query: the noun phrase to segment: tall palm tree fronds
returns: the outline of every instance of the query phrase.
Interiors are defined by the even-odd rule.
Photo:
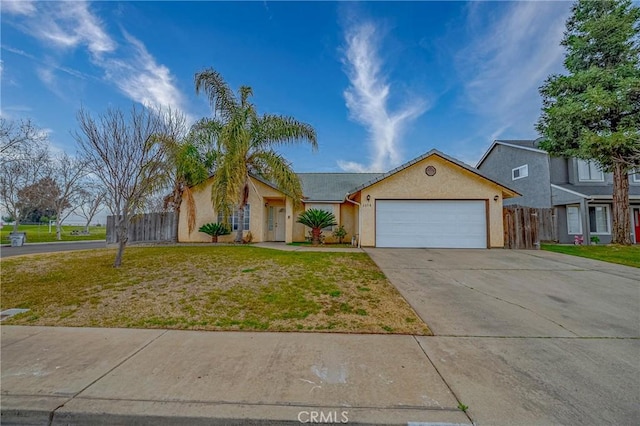
[[[236,209],[238,216],[238,226],[235,242],[242,242],[244,211],[249,196],[249,179],[251,175],[257,175],[273,183],[285,194],[293,200],[295,205],[299,205],[302,197],[302,189],[299,179],[286,159],[275,151],[278,146],[297,144],[307,141],[315,151],[317,147],[316,132],[310,124],[301,122],[292,117],[269,114],[258,115],[255,107],[250,101],[254,91],[248,86],[241,86],[236,96],[218,72],[212,69],[207,69],[195,75],[196,94],[204,93],[210,102],[213,112],[213,118],[201,120],[194,128],[203,138],[209,141],[210,147],[216,154],[211,196],[214,209],[222,214],[224,223],[228,225],[228,219]]]

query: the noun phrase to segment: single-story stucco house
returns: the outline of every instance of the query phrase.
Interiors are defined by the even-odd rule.
[[[304,196],[301,207],[295,208],[293,202],[269,182],[256,176],[251,177],[248,203],[243,224],[237,223],[237,216],[228,219],[235,231],[241,225],[246,233],[251,232],[252,242],[279,241],[288,242],[304,242],[309,229],[295,221],[303,209],[318,208],[333,212],[337,221],[347,232],[347,242],[353,237],[364,247],[486,248],[503,247],[503,199],[520,195],[515,191],[483,175],[480,171],[436,150],[432,150],[386,173],[300,173]],[[211,237],[197,231],[201,225],[211,222],[221,222],[221,218],[213,211],[211,201],[211,183],[206,181],[193,189],[196,211],[196,227],[190,234],[185,213],[180,215],[179,242],[209,242]],[[327,242],[334,241],[330,229],[323,231]],[[221,242],[233,240],[234,234],[219,238]],[[183,204],[183,213],[187,207]]]

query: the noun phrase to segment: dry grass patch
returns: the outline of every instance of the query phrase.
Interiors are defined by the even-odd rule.
[[[118,269],[111,268],[115,251],[106,249],[2,259],[2,287],[1,308],[27,308],[31,310],[2,323],[10,324],[227,330],[304,331],[332,331],[337,332],[431,334],[427,327],[366,254],[358,253],[287,252],[247,246],[133,247],[127,249],[123,266]]]

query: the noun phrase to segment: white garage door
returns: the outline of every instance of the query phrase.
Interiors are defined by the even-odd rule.
[[[487,248],[487,227],[485,201],[401,200],[377,200],[376,205],[376,247],[383,247],[450,248]]]

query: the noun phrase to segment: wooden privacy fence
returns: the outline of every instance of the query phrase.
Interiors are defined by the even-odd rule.
[[[540,241],[557,241],[557,225],[556,221],[555,210],[551,208],[535,208],[519,206],[507,206],[503,208],[503,217],[505,248],[514,249],[540,249]]]
[[[140,214],[133,217],[128,234],[128,243],[143,242],[165,242],[174,240],[175,234],[175,212],[166,212],[164,213],[154,213]],[[106,226],[106,239],[108,244],[118,242],[115,226],[115,216],[108,216]]]

